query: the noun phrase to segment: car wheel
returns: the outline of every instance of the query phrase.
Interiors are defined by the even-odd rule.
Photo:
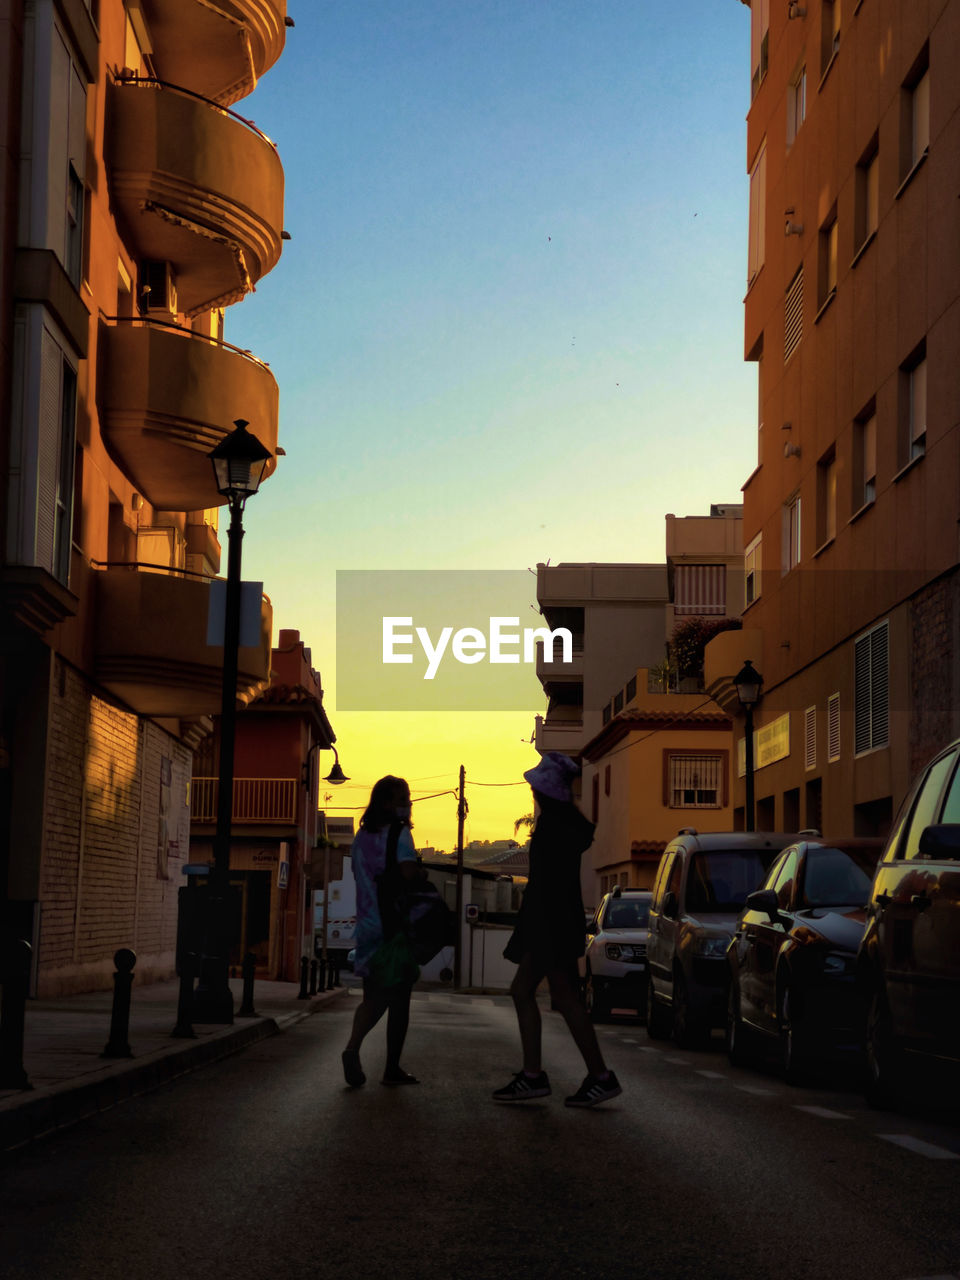
[[[755,1061],[756,1053],[753,1036],[740,1017],[740,998],[739,987],[735,982],[731,982],[728,1003],[728,1010],[726,1030],[726,1049],[730,1063],[735,1066],[749,1066]]]
[[[868,1009],[865,1039],[865,1094],[869,1105],[879,1109],[887,1109],[897,1104],[901,1093],[903,1068],[902,1055],[894,1036],[888,1007],[882,992],[878,989],[872,993]]]
[[[588,968],[586,975],[584,989],[584,1002],[588,1013],[593,1021],[601,1021],[609,1015],[609,1005],[601,991],[602,989]]]
[[[678,970],[675,974],[673,1000],[673,1037],[678,1046],[684,1048],[696,1048],[706,1040],[707,1030],[700,1021],[693,1016],[690,1009],[686,981],[682,972]]]
[[[811,1061],[809,1046],[809,1034],[801,1014],[802,1005],[793,987],[788,985],[783,990],[778,1001],[778,1016],[780,1059],[784,1077],[788,1083],[797,1085],[805,1082],[809,1076]]]
[[[669,1012],[656,998],[654,991],[652,980],[648,978],[646,989],[646,1027],[649,1038],[657,1040],[665,1040],[669,1038],[671,1031],[671,1022]]]

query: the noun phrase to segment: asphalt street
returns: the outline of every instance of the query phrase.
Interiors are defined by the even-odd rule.
[[[417,992],[404,1066],[421,1077],[420,1085],[389,1089],[379,1084],[384,1032],[374,1030],[363,1055],[369,1083],[359,1091],[346,1090],[339,1065],[356,995],[241,1053],[9,1155],[0,1172],[0,1272],[6,1280],[188,1280],[203,1276],[419,1280],[446,1278],[649,1277],[914,1280],[960,1274],[960,1122],[933,1110],[906,1114],[871,1112],[851,1085],[791,1088],[773,1072],[730,1068],[719,1042],[699,1053],[649,1041],[643,1027],[625,1020],[599,1029],[604,1050],[624,1086],[624,1096],[593,1110],[565,1109],[562,1098],[581,1082],[582,1065],[558,1015],[544,1014],[544,1061],[554,1096],[521,1106],[495,1105],[489,1096],[520,1064],[512,1005],[503,997]]]

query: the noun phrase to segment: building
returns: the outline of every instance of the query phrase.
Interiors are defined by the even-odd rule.
[[[34,945],[34,991],[42,996],[109,985],[117,947],[133,947],[140,981],[173,973],[177,894],[189,836],[187,801],[194,749],[220,705],[222,660],[205,633],[211,584],[220,559],[216,509],[221,502],[207,455],[241,417],[273,455],[277,450],[278,392],[268,367],[223,340],[226,308],[242,299],[279,258],[283,236],[283,171],[274,144],[229,107],[250,91],[281,54],[286,32],[284,0],[10,0],[0,11],[0,325],[0,866],[5,924]],[[249,702],[269,678],[272,616],[264,596],[253,635],[240,651],[239,697]]]
[[[960,206],[957,199],[960,149],[960,80],[956,75],[960,6],[956,0],[894,5],[872,0],[807,0],[800,5],[753,0],[747,161],[750,178],[748,285],[745,303],[745,355],[759,370],[757,466],[744,484],[745,608],[742,637],[721,636],[708,650],[707,676],[710,689],[733,710],[730,677],[748,656],[765,679],[757,714],[757,825],[786,829],[798,825],[865,835],[885,834],[916,767],[960,731],[958,552],[960,420]]]
[[[237,716],[229,881],[236,891],[238,913],[231,963],[238,966],[248,952],[255,954],[259,977],[298,981],[301,956],[313,956],[313,889],[323,889],[324,850],[315,858],[322,823],[318,807],[319,752],[331,749],[336,738],[324,709],[319,675],[311,666],[311,655],[296,630],[280,630],[278,646],[272,650],[270,684]],[[190,806],[190,855],[193,865],[212,863],[218,793],[219,717],[212,734],[200,743],[195,753]],[[340,878],[341,852],[330,874],[329,880]]]
[[[542,615],[550,629],[565,628],[572,633],[572,662],[563,662],[560,648],[550,655],[538,645],[536,671],[548,700],[546,715],[536,719],[534,743],[539,752],[553,750],[575,755],[601,726],[602,709],[610,695],[610,690],[623,684],[640,663],[653,666],[664,656],[664,612],[668,601],[667,574],[665,565],[561,563],[555,566],[537,565],[537,597]]]

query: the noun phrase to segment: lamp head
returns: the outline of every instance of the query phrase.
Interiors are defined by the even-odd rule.
[[[733,682],[737,690],[738,699],[743,707],[753,707],[759,700],[763,681],[761,674],[754,669],[751,660],[746,659],[740,671],[734,678]]]
[[[338,754],[335,747],[331,746],[330,750],[333,750],[335,759],[334,764],[330,772],[324,780],[335,785],[342,784],[350,779],[344,773],[339,763]]]
[[[217,491],[232,502],[238,501],[242,504],[250,496],[256,493],[263,478],[267,464],[272,456],[258,438],[247,431],[248,422],[239,418],[235,423],[235,430],[226,435],[209,454],[214,471]]]

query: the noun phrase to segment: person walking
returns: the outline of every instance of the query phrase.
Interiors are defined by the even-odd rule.
[[[367,1081],[360,1062],[360,1048],[365,1037],[387,1013],[386,1060],[381,1084],[393,1086],[419,1083],[416,1077],[401,1069],[400,1060],[408,1028],[411,990],[420,971],[411,958],[403,973],[384,976],[377,968],[378,950],[386,937],[378,897],[378,880],[386,870],[389,840],[396,840],[397,873],[404,879],[414,879],[420,867],[410,830],[411,800],[407,781],[388,774],[375,784],[350,852],[357,893],[357,924],[354,973],[363,978],[363,998],[355,1014],[351,1037],[342,1055],[344,1077],[349,1087],[358,1088]]]
[[[578,958],[585,953],[585,915],[580,884],[580,857],[593,841],[594,825],[585,818],[572,799],[571,782],[580,772],[578,765],[562,753],[548,752],[524,777],[532,787],[538,811],[530,846],[529,877],[515,928],[503,954],[519,966],[510,988],[518,1020],[524,1066],[507,1085],[492,1094],[496,1102],[517,1103],[550,1095],[551,1088],[541,1061],[541,1016],[535,993],[544,977],[548,981],[553,1007],[562,1015],[583,1058],[588,1073],[579,1090],[564,1100],[568,1107],[590,1107],[622,1094],[616,1075],[606,1067],[591,1019],[579,997]]]

